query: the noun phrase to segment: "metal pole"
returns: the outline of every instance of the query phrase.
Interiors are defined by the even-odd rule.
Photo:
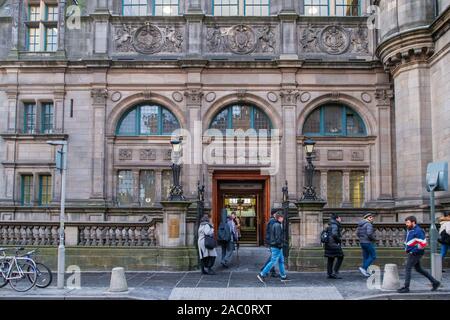
[[[67,144],[63,144],[62,149],[62,161],[63,163],[61,171],[61,197],[60,220],[59,240],[58,253],[57,288],[60,289],[64,289],[65,261],[65,233],[64,229],[65,217],[65,206],[66,178],[67,156]]]

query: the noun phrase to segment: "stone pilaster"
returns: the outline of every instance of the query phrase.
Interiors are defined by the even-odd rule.
[[[106,88],[98,88],[91,91],[92,103],[92,117],[93,133],[92,140],[93,138],[92,151],[92,183],[91,198],[96,199],[104,199],[104,190],[105,186],[104,167],[105,157],[104,159],[105,145],[105,122],[106,102],[108,95]]]
[[[57,133],[64,133],[64,105],[65,93],[64,89],[62,89],[54,92],[54,132]]]
[[[343,173],[343,199],[342,206],[343,208],[347,208],[352,207],[352,205],[350,201],[350,171],[346,170],[344,170]]]
[[[290,60],[288,59],[298,60],[297,47],[297,23],[296,23],[298,16],[295,10],[294,4],[294,0],[283,0],[282,4],[282,8],[279,14],[279,18],[281,22],[281,53],[280,58],[281,60],[285,59]]]
[[[320,195],[322,199],[327,200],[327,194],[328,188],[327,179],[328,171],[326,170],[321,170],[320,173],[321,177],[320,178],[320,189],[321,193]]]
[[[97,0],[97,5],[95,11],[91,16],[94,21],[94,34],[93,32],[94,40],[94,54],[98,56],[107,56],[108,52],[108,48],[110,35],[109,20],[111,18],[111,14],[108,8],[107,0]]]
[[[66,57],[65,46],[65,40],[66,18],[66,0],[58,0],[58,45],[57,54],[62,57]]]
[[[25,7],[22,0],[12,0],[10,9],[12,21],[11,28],[11,46],[9,54],[7,59],[18,59],[19,55],[19,31],[21,11]]]
[[[6,105],[7,115],[7,120],[6,131],[11,133],[12,132],[16,132],[16,128],[19,128],[19,123],[17,118],[18,98],[18,92],[16,88],[11,88],[6,91],[7,97],[7,101],[4,102],[8,105]]]
[[[182,247],[186,246],[187,242],[186,225],[186,220],[187,210],[191,203],[187,201],[161,201],[161,205],[163,206],[163,223],[161,239],[162,241],[161,245],[164,247]]]
[[[298,213],[300,220],[300,247],[315,247],[320,246],[320,234],[323,228],[323,215],[322,210],[326,203],[325,201],[300,201],[296,203],[298,209]]]

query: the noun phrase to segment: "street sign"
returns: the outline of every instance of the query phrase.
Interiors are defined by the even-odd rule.
[[[427,186],[427,191],[430,192],[431,190],[438,191],[448,191],[448,162],[436,162],[434,163],[429,163],[427,169],[426,180]]]

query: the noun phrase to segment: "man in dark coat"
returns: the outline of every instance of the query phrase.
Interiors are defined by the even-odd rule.
[[[327,264],[327,273],[329,279],[342,279],[339,275],[339,270],[342,264],[344,258],[344,254],[341,246],[341,242],[342,238],[341,233],[342,228],[341,223],[341,218],[338,214],[333,213],[330,220],[327,232],[329,233],[329,241],[325,245],[325,255],[328,259]]]
[[[270,237],[272,225],[276,222],[276,218],[275,217],[277,213],[278,212],[282,212],[278,209],[272,209],[271,215],[272,213],[272,215],[267,225],[266,230],[265,245],[269,248],[269,252],[270,254],[266,262],[262,268],[261,267],[261,272],[265,267],[266,265],[270,263],[272,257],[271,253],[270,244],[271,240]],[[275,266],[274,265],[270,271],[272,277],[276,277],[279,275],[277,275],[275,270]]]

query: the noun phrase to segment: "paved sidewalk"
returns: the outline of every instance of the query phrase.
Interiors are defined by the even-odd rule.
[[[282,283],[279,279],[270,278],[265,285],[256,280],[256,272],[224,269],[219,268],[215,276],[203,275],[198,272],[130,272],[126,273],[129,291],[124,293],[109,293],[108,288],[111,274],[106,272],[98,273],[81,273],[81,289],[68,289],[60,290],[55,288],[56,278],[50,287],[45,289],[36,288],[24,293],[15,292],[8,285],[0,290],[0,299],[131,299],[164,300],[172,299],[207,300],[211,299],[218,300],[278,300],[283,299],[298,300],[385,299],[411,298],[416,299],[450,299],[450,272],[444,273],[443,286],[435,293],[430,293],[430,286],[425,278],[413,273],[413,280],[411,284],[412,293],[405,295],[377,290],[369,290],[366,283],[366,279],[356,272],[342,272],[342,280],[327,280],[323,272],[289,272],[290,281]]]

